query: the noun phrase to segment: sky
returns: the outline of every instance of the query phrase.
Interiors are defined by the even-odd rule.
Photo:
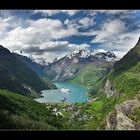
[[[39,60],[43,58],[47,62],[52,62],[56,57],[60,58],[71,52],[76,50],[87,49],[102,49],[106,51],[111,51],[115,53],[118,58],[122,58],[130,49],[134,47],[137,42],[140,35],[140,10],[0,10],[0,44],[7,48],[12,52],[22,52],[22,54],[32,57]]]

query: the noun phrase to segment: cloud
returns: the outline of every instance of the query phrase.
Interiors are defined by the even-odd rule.
[[[128,52],[126,51],[113,51],[113,53],[118,57],[116,58],[120,59]]]
[[[55,55],[58,57],[63,55],[69,52],[77,49],[81,49],[90,48],[88,44],[97,45],[96,48],[100,48],[108,50],[113,50],[119,56],[121,56],[134,46],[138,39],[140,35],[140,31],[139,18],[139,14],[134,10],[35,10],[27,11],[22,13],[22,11],[18,12],[18,11],[0,10],[0,43],[4,46],[8,48],[12,51],[24,50],[28,55],[29,53],[37,57],[43,57],[47,59],[52,59]],[[80,36],[86,36],[87,38],[93,36],[91,43],[87,41],[84,45],[82,40],[79,39],[79,43],[81,41],[81,44],[76,44],[73,38],[75,35],[77,39]],[[50,16],[62,13],[64,14],[64,18],[59,18],[59,15],[55,18],[49,17]],[[33,15],[37,13],[40,13],[44,15],[44,17],[40,16],[40,14],[36,15],[35,19]],[[74,15],[80,11],[80,13],[75,16]],[[104,16],[105,18],[101,19],[100,17]]]
[[[88,28],[94,25],[95,23],[94,19],[92,18],[85,17],[79,20],[79,24],[80,24],[82,28]]]
[[[130,30],[126,27],[125,23],[120,20],[110,20],[106,22],[105,22],[100,29],[101,30],[94,31],[95,37],[91,42],[92,43],[99,43],[102,47],[107,49],[108,50],[113,50],[115,53],[119,58],[123,56],[125,54],[132,48],[134,47],[140,35],[140,29],[137,29],[133,31],[128,31]]]
[[[78,30],[80,27],[79,23],[77,23],[77,20],[71,19],[73,20],[66,19],[64,22],[64,24],[66,27],[76,29],[78,32]],[[77,34],[78,34],[78,33],[77,32]]]
[[[85,12],[91,16],[94,16],[98,14],[98,13],[102,14],[111,15],[121,15],[119,16],[123,15],[132,14],[136,12],[135,10],[89,10]]]
[[[125,12],[125,14],[132,11],[127,10],[98,10],[96,11],[100,13],[111,14],[124,14]]]
[[[22,51],[24,51],[26,53],[34,53],[39,55],[39,54],[41,55],[46,52],[56,52],[54,53],[59,52],[67,52],[71,51],[84,49],[89,48],[89,45],[85,43],[86,44],[71,44],[67,41],[60,41],[52,42],[54,41],[51,41],[43,43],[38,46],[27,46],[27,47],[22,49]]]
[[[0,34],[3,30],[4,32],[9,25],[8,22],[9,18],[1,19],[0,17]]]
[[[58,13],[58,10],[36,10],[32,13],[34,14],[35,13],[40,13],[44,16],[47,16],[45,15],[50,16],[51,16]]]
[[[75,14],[79,11],[77,10],[35,10],[34,13],[40,13],[44,16],[50,16],[61,13],[64,13],[70,16],[76,15]]]
[[[0,40],[2,43],[14,50],[18,48],[17,47],[19,47],[20,50],[22,46],[23,47],[30,45],[30,46],[32,45],[33,46],[41,44],[43,42],[49,41],[53,39],[59,39],[65,37],[66,37],[77,34],[77,30],[73,28],[67,28],[63,27],[63,23],[59,20],[55,20],[44,18],[43,19],[39,19],[35,21],[31,20],[28,21],[29,25],[28,27],[19,26],[13,29],[8,32],[6,38]],[[13,42],[13,46],[12,45]],[[14,43],[15,45],[14,47]]]
[[[61,12],[68,14],[70,16],[72,16],[79,12],[79,10],[61,10]]]
[[[118,35],[126,31],[127,29],[125,25],[125,23],[120,20],[109,20],[103,24],[101,28],[101,29],[96,31],[96,37],[90,42],[93,43],[103,43],[107,42],[112,38],[117,38],[117,34]]]
[[[54,58],[55,57],[61,58],[63,56],[75,50],[88,49],[90,46],[89,45],[85,43],[86,44],[71,44],[67,41],[58,41],[54,42],[48,41],[50,42],[46,42],[39,45],[41,46],[27,46],[24,48],[22,48],[22,51],[26,54],[34,55],[34,58],[38,58],[38,59],[42,58],[46,59],[47,57],[48,61],[52,61]]]
[[[94,19],[95,18],[83,17],[85,18],[70,19],[72,20],[67,19],[64,21],[64,25],[68,26],[67,27],[76,29],[78,31],[76,35],[82,35],[82,33],[78,30],[80,29],[84,30],[94,26],[96,23]]]

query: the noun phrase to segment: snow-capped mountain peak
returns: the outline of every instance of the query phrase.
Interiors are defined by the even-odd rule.
[[[65,57],[69,57],[67,58],[72,59],[76,57],[79,58],[84,58],[95,57],[93,58],[100,60],[98,59],[102,60],[111,61],[115,61],[117,59],[114,53],[109,51],[106,51],[102,49],[96,49],[92,50],[83,50],[75,51],[71,53],[70,53]]]

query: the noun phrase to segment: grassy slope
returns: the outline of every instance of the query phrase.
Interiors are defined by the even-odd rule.
[[[106,118],[110,112],[113,112],[116,104],[119,104],[124,101],[135,98],[138,93],[139,95],[140,91],[140,76],[139,78],[140,72],[140,45],[139,43],[132,49],[130,50],[124,58],[119,61],[114,65],[112,73],[108,75],[108,79],[114,83],[117,91],[117,92],[121,94],[112,97],[106,98],[106,97],[103,93],[99,93],[93,96],[93,98],[99,98],[95,101],[91,102],[92,106],[96,109],[90,108],[92,107],[87,107],[87,112],[93,112],[93,119],[87,122],[86,126],[85,124],[85,129],[105,129],[106,123]],[[140,109],[140,108],[136,108],[138,109],[135,109],[133,114],[131,114],[131,117],[133,120],[140,121],[139,117]],[[122,95],[124,96],[119,96]]]
[[[136,44],[134,48],[133,48],[119,61],[114,65],[114,68],[112,73],[109,78],[112,80],[114,80],[117,87],[117,89],[119,92],[128,93],[134,93],[138,91],[139,89],[140,77],[139,79],[140,69],[140,39],[137,44]]]
[[[94,97],[99,97],[97,101],[100,102],[102,102],[102,107],[101,105],[100,109],[95,112],[95,116],[94,119],[87,123],[86,128],[89,129],[105,129],[106,123],[106,118],[111,111],[112,113],[114,109],[116,104],[119,104],[123,102],[124,101],[129,100],[135,98],[136,95],[139,94],[140,88],[140,80],[139,76],[140,72],[140,62],[131,68],[129,68],[129,70],[122,72],[116,76],[117,75],[110,74],[110,76],[108,77],[111,81],[115,82],[115,86],[118,92],[118,93],[122,93],[119,95],[124,95],[122,96],[115,96],[107,98],[103,95],[103,93],[98,94]],[[134,114],[131,114],[131,116],[134,120],[138,120],[139,119],[138,115],[140,111],[140,108],[138,108]],[[93,104],[95,103],[94,101]]]
[[[140,76],[139,78],[140,72],[140,61],[139,63],[127,71],[122,73],[116,77],[115,75],[115,78],[112,74],[111,80],[114,80],[115,82],[116,87],[118,91],[118,92],[126,94],[131,94],[138,93],[140,89]]]
[[[78,84],[87,88],[90,89],[89,92],[91,95],[96,94],[101,86],[104,79],[107,75],[109,73],[109,69],[107,69],[111,67],[111,64],[107,63],[99,63],[97,64],[90,64],[84,67],[74,78],[70,80],[70,82]]]
[[[18,94],[10,92],[6,90],[0,90],[0,128],[3,129],[55,129],[59,128],[59,129],[63,128],[62,123],[62,119],[57,117],[56,116],[52,114],[52,112],[45,107],[45,105],[38,103],[37,102],[33,100]],[[64,120],[63,121],[64,123]]]
[[[113,82],[118,93],[120,93],[121,94],[112,97],[106,98],[105,95],[102,94],[104,93],[98,94],[95,96],[98,97],[98,101],[103,102],[101,107],[99,111],[96,111],[95,119],[94,119],[87,123],[86,128],[89,129],[104,129],[106,124],[105,122],[106,118],[110,112],[113,112],[115,105],[118,104],[122,103],[124,101],[132,99],[136,97],[140,92],[140,76],[139,78],[140,72],[140,46],[138,43],[134,48],[130,50],[124,58],[119,61],[114,65],[113,70],[111,74],[109,74],[108,79]],[[135,112],[130,116],[135,120],[139,120],[138,113],[139,115],[140,109],[140,108],[136,109],[135,108]]]
[[[115,83],[116,88],[119,93],[122,93],[127,95],[136,94],[139,92],[140,88],[140,76],[139,78],[140,72],[140,43],[138,42],[135,47],[130,50],[121,60],[117,62],[114,66],[113,72],[110,74],[109,79],[114,81]]]

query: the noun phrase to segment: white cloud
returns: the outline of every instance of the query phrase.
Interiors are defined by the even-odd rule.
[[[71,36],[72,35],[77,34],[77,30],[73,28],[67,27],[69,28],[65,28],[64,29],[63,24],[60,20],[54,20],[45,18],[34,21],[32,20],[28,21],[30,26],[26,27],[19,26],[14,29],[7,32],[6,37],[2,39],[0,39],[1,43],[6,46],[13,50],[17,49],[19,47],[20,50],[21,48],[22,47],[26,47],[24,46],[32,45],[32,46],[41,44],[43,42],[50,41],[48,40],[55,39],[59,39],[65,37]]]
[[[120,59],[128,52],[126,51],[113,51],[113,53],[118,57],[116,58]]]
[[[100,30],[94,31],[94,34],[97,36],[90,42],[93,43],[97,43],[101,44],[102,47],[107,49],[108,50],[115,50],[114,52],[119,58],[126,54],[130,49],[134,47],[140,35],[140,29],[135,30],[130,32],[125,25],[125,23],[120,20],[112,20],[114,21],[108,20],[110,21],[105,22],[101,28]]]
[[[110,20],[106,22],[102,25],[101,29],[96,31],[96,37],[90,42],[93,43],[103,43],[107,42],[111,40],[111,38],[116,38],[117,40],[117,35],[118,35],[126,31],[127,29],[125,25],[125,23],[120,20]]]
[[[86,49],[90,47],[89,45],[85,43],[83,44],[72,44],[67,41],[49,41],[47,42],[46,42],[39,44],[35,46],[27,46],[22,49],[24,51],[26,51],[26,53],[38,53],[42,54],[46,52],[65,52],[77,50]]]
[[[93,26],[96,22],[95,22],[94,18],[85,17],[83,18],[73,19],[71,20],[67,19],[64,21],[64,25],[68,26],[66,27],[77,29],[77,30],[82,29],[88,29],[88,28]],[[83,34],[80,32],[79,32],[75,35],[85,35]]]
[[[80,36],[80,35],[87,36],[96,36],[90,43],[97,43],[101,44],[101,46],[107,50],[113,50],[118,56],[122,56],[124,54],[136,44],[137,40],[140,35],[140,30],[139,20],[133,23],[137,26],[137,30],[129,31],[129,28],[132,23],[126,23],[122,19],[130,17],[136,17],[129,14],[134,13],[136,11],[122,10],[89,10],[91,11],[85,10],[81,10],[86,12],[85,16],[80,16],[73,18],[69,18],[62,22],[59,18],[57,19],[45,18],[37,17],[41,19],[34,20],[29,18],[29,19],[18,16],[14,14],[12,15],[10,11],[6,12],[0,10],[0,43],[6,47],[13,51],[18,50],[24,49],[30,52],[37,57],[42,57],[40,54],[44,51],[43,57],[48,57],[48,59],[52,59],[55,55],[59,57],[70,51],[78,49],[82,49],[89,48],[88,41],[87,44],[83,44],[77,45],[79,44],[70,43],[63,38],[68,37],[75,35]],[[80,10],[36,10],[32,13],[40,13],[45,15],[50,16],[54,15],[58,13],[64,13],[70,16],[75,15]],[[96,22],[96,13],[101,13],[107,14],[108,19],[106,19],[99,24],[95,27],[87,31],[80,32],[79,29],[81,28],[85,29],[93,26]],[[119,14],[118,19],[115,18],[117,13]],[[66,41],[57,41],[62,38]],[[114,15],[113,17],[112,19],[112,15]]]
[[[2,31],[4,31],[9,25],[7,21],[9,20],[9,18],[3,19],[0,18],[0,33],[1,35]]]
[[[67,41],[58,41],[54,42],[50,41],[48,42],[42,43],[40,47],[40,49],[45,49],[47,51],[70,51],[79,50],[87,48],[89,48],[89,45],[85,43],[86,44],[79,44],[81,45],[77,44],[71,44]]]
[[[29,54],[34,55],[34,57],[38,58],[42,58],[41,57],[45,59],[47,58],[49,62],[50,61],[51,61],[56,57],[60,58],[61,57],[67,54],[72,51],[76,50],[87,49],[90,47],[89,45],[85,43],[86,44],[72,44],[67,41],[58,41],[52,42],[54,41],[49,41],[44,43],[43,43],[38,46],[27,46],[27,47],[22,49],[22,50],[25,54]]]
[[[71,20],[67,19],[64,21],[64,25],[65,25],[69,28],[73,28],[77,30],[79,29],[79,24],[75,22],[77,21],[75,20]],[[78,34],[78,33],[77,32],[77,34]]]
[[[51,16],[58,13],[58,10],[36,10],[32,13],[40,13],[45,16],[48,15],[46,16]]]
[[[79,11],[77,10],[35,10],[34,13],[40,13],[45,16],[50,16],[61,13],[64,13],[70,16],[76,15],[75,14]]]
[[[80,23],[82,28],[87,28],[93,26],[95,23],[94,19],[92,18],[85,17],[81,19],[80,18],[79,23]]]
[[[111,15],[119,15],[117,14],[122,15],[127,14],[125,15],[137,12],[134,10],[88,10],[90,11],[86,11],[89,15],[93,16],[97,15],[97,13]]]
[[[129,10],[97,10],[97,12],[108,14],[121,14],[129,12]]]
[[[63,12],[69,15],[69,16],[73,16],[74,15],[78,12],[80,11],[78,10],[61,10],[61,12]]]

